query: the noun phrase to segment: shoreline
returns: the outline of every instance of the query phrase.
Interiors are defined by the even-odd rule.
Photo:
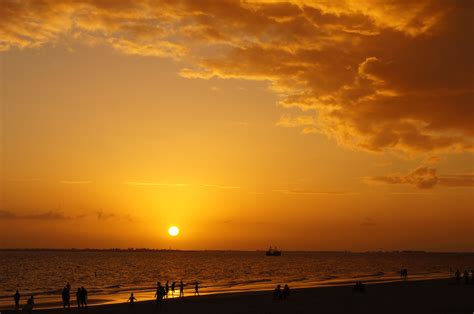
[[[357,281],[361,281],[368,285],[392,283],[401,281],[399,276],[394,275],[392,276],[363,276],[348,278],[340,278],[312,281],[275,282],[265,281],[257,281],[252,284],[242,285],[238,284],[232,285],[210,285],[212,286],[201,285],[200,290],[202,296],[217,295],[229,295],[239,293],[251,293],[272,291],[277,284],[283,284],[288,283],[292,289],[307,289],[346,286],[351,286]],[[120,304],[127,300],[131,292],[141,301],[149,301],[154,300],[155,287],[149,287],[147,288],[122,288],[122,290],[111,293],[94,293],[94,289],[90,289],[89,294],[88,303],[93,306],[116,304]],[[45,310],[62,308],[62,303],[59,289],[57,292],[44,294],[36,293],[23,293],[21,303],[25,303],[27,298],[32,294],[35,296],[35,309]],[[430,273],[428,274],[415,274],[410,276],[407,281],[446,280],[452,277],[449,273]],[[12,296],[0,298],[0,312],[11,309]],[[185,290],[185,298],[191,296],[194,292],[193,288],[188,286]],[[73,288],[73,293],[71,293],[71,307],[75,306],[76,302]],[[174,296],[169,295],[169,299],[176,299],[179,293],[177,290]]]
[[[318,312],[312,309],[313,301],[317,300],[324,313],[341,313],[349,310],[344,304],[355,309],[360,307],[366,309],[360,313],[391,313],[377,307],[389,305],[394,310],[400,306],[400,300],[410,301],[410,305],[417,311],[406,312],[406,308],[400,309],[398,313],[429,313],[436,309],[444,313],[467,313],[472,314],[474,310],[474,284],[467,285],[455,283],[453,278],[427,279],[377,283],[373,282],[366,285],[367,293],[363,295],[352,295],[352,284],[347,284],[301,288],[292,288],[290,297],[286,300],[272,300],[271,290],[250,291],[208,294],[203,293],[200,297],[188,296],[184,298],[171,298],[163,300],[163,307],[167,313],[182,313],[186,312],[201,313],[281,313],[310,313]],[[54,314],[66,312],[71,313],[81,312],[102,313],[153,313],[156,309],[154,300],[138,301],[133,308],[128,303],[109,303],[92,305],[86,310],[73,306],[65,311],[61,308],[35,309],[34,313]],[[15,313],[14,311],[2,310],[2,313]],[[268,307],[271,311],[267,312]]]

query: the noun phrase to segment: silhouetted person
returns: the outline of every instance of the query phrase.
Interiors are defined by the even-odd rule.
[[[78,288],[76,293],[76,297],[77,303],[78,308],[81,308],[82,292],[80,288]]]
[[[87,300],[88,294],[86,289],[82,286],[81,287],[81,305],[86,308],[87,308]]]
[[[135,298],[133,293],[132,292],[128,300],[128,303],[129,301],[131,307],[133,307],[135,303],[135,302],[137,299]]]
[[[165,286],[165,298],[168,298],[168,294],[170,289],[169,286],[169,281],[166,281]]]
[[[180,291],[179,295],[180,297],[184,297],[184,286],[183,281],[180,281]]]
[[[67,291],[68,289],[70,292],[71,286],[69,282],[68,281],[66,284]]]
[[[459,284],[461,279],[461,274],[458,268],[455,273],[456,282]]]
[[[174,280],[171,285],[171,288],[172,296],[174,296],[175,288],[175,284],[176,284]]]
[[[406,280],[408,275],[408,271],[405,267],[404,269],[401,269],[400,272],[400,276],[402,280]]]
[[[469,274],[467,270],[465,270],[463,276],[464,274],[464,282],[466,285],[469,284]]]
[[[353,293],[363,293],[361,294],[365,293],[365,286],[361,281],[357,281],[353,289]]]
[[[15,304],[15,310],[18,310],[19,308],[20,300],[21,296],[18,290],[16,290],[16,292],[13,297]]]
[[[62,293],[63,308],[67,308],[66,307],[70,308],[70,292],[67,286],[63,288]]]
[[[28,313],[32,313],[32,312],[34,305],[34,297],[32,294],[29,299],[28,298],[27,303],[25,307],[24,308]]]
[[[165,294],[165,290],[163,286],[162,286],[160,282],[158,282],[157,285],[156,294],[155,292],[156,301],[156,305],[161,311],[162,305],[163,298]]]
[[[195,285],[195,291],[194,296],[199,296],[199,284],[196,280]]]
[[[275,299],[281,299],[282,297],[282,293],[281,286],[282,285],[278,284],[275,289],[273,293],[274,300]]]
[[[282,296],[284,299],[288,297],[289,297],[290,293],[290,289],[288,285],[289,284],[285,284],[283,291]]]

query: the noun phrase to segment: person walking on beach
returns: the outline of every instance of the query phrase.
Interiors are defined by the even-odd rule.
[[[174,280],[171,285],[171,290],[173,298],[174,296],[175,288],[175,284],[176,284]]]
[[[70,283],[68,282],[67,281],[66,286],[67,290],[70,291],[71,287]]]
[[[458,268],[455,273],[456,282],[459,284],[461,279],[461,274]]]
[[[87,299],[88,295],[87,290],[83,287],[85,286],[81,286],[81,305],[86,308],[87,308]]]
[[[169,281],[166,281],[165,286],[165,296],[166,300],[168,298],[168,294],[170,289],[169,285]]]
[[[179,297],[184,297],[184,286],[183,281],[180,281],[180,290]]]
[[[18,290],[16,290],[16,292],[13,297],[15,304],[15,310],[18,310],[19,308],[20,298],[21,298],[20,294]]]
[[[164,297],[165,291],[163,285],[162,287],[160,282],[158,282],[157,285],[156,294],[155,292],[156,302],[156,307],[158,307],[161,311],[162,307],[163,297]]]
[[[80,288],[78,288],[76,294],[77,305],[79,309],[81,308],[82,292]]]
[[[63,288],[62,293],[63,308],[67,308],[66,307],[70,308],[70,292],[67,286]]]
[[[199,296],[199,284],[197,280],[195,283],[195,291],[194,296]]]
[[[131,307],[133,307],[135,303],[135,302],[137,299],[135,298],[133,293],[132,292],[128,300],[128,303],[129,301]]]

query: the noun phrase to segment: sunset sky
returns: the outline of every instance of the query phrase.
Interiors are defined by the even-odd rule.
[[[265,249],[274,244],[284,250],[391,250],[474,251],[474,1],[358,1],[217,1],[205,0],[160,1],[56,0],[5,1],[0,6],[1,199],[0,204],[0,248],[31,247],[79,248],[138,247],[188,249]],[[171,238],[166,231],[173,224],[181,229],[179,236]]]

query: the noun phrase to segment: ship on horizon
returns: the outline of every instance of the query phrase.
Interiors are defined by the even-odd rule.
[[[271,245],[268,250],[266,252],[266,256],[281,256],[281,250],[278,250],[277,247],[272,248]]]

